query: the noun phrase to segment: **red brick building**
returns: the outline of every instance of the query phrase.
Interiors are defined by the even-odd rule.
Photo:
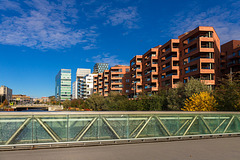
[[[222,45],[220,54],[220,40],[216,32],[213,27],[199,26],[193,30],[185,33],[179,36],[178,39],[171,39],[163,45],[159,45],[153,48],[152,48],[142,55],[135,55],[130,61],[130,66],[123,66],[119,65],[115,66],[94,78],[94,92],[107,96],[110,91],[116,91],[123,94],[127,94],[130,97],[134,97],[143,92],[150,94],[156,92],[161,88],[173,88],[177,87],[178,82],[186,83],[191,77],[199,79],[211,88],[212,88],[216,85],[218,77],[221,77],[225,74],[230,73],[230,71],[235,72],[240,71],[240,40],[233,40]]]
[[[110,68],[110,70],[105,70],[104,73],[100,73],[96,76],[94,76],[94,93],[98,93],[104,96],[108,96],[109,93],[113,91],[116,92],[123,94],[128,94],[130,90],[130,76],[129,71],[130,67],[129,66],[121,65],[117,65],[115,66]]]

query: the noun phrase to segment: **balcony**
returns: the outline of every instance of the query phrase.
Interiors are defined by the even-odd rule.
[[[166,78],[167,77],[174,75],[178,75],[177,74],[176,72],[172,72],[174,73],[166,74]]]
[[[145,76],[146,75],[152,72],[152,70],[145,72]]]
[[[192,68],[194,69],[185,70],[185,73],[188,73],[192,72],[197,71],[197,68]]]
[[[187,41],[188,39],[188,44],[193,41],[199,38],[197,37],[193,37],[195,38],[188,38]]]
[[[188,63],[195,61],[200,59],[200,57],[198,57],[191,59],[189,56],[188,61]]]
[[[143,88],[147,89],[152,88],[152,86],[146,86]]]
[[[213,42],[202,42],[201,44],[201,48],[213,48]]]
[[[188,54],[198,49],[197,48],[197,47],[193,48],[188,48],[188,52],[185,54]]]
[[[161,70],[164,70],[170,67],[172,65],[168,65],[170,66],[167,66]]]
[[[212,63],[202,63],[201,69],[214,69],[214,64]]]

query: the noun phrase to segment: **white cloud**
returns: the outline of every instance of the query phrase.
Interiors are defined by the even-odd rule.
[[[14,10],[19,12],[23,11],[22,10],[20,6],[19,3],[13,1],[7,0],[0,0],[0,10],[6,10],[4,11],[9,10]]]
[[[100,54],[91,58],[91,60],[87,59],[86,58],[86,62],[102,63],[108,63],[110,67],[117,65],[129,65],[129,64],[122,60],[118,59],[118,56],[116,55],[111,55],[108,53],[102,53],[104,54]]]
[[[240,1],[235,1],[235,2],[231,4],[227,7],[218,6],[214,7],[202,12],[198,13],[194,11],[186,12],[184,12],[175,16],[172,20],[170,31],[171,32],[176,36],[180,35],[195,28],[199,26],[213,26],[215,29],[217,33],[220,38],[222,44],[233,39],[239,39],[240,37],[240,26],[239,5],[235,5],[240,3]]]
[[[138,28],[138,25],[136,23],[139,19],[138,13],[137,11],[137,7],[126,7],[128,8],[116,9],[110,10],[109,13],[108,20],[107,18],[106,24],[111,24],[112,26],[116,26],[121,24],[130,29],[133,28]]]
[[[29,8],[30,7],[32,9],[24,10],[17,15],[10,17],[6,15],[2,16],[0,23],[0,42],[1,44],[21,46],[25,46],[33,48],[42,49],[56,49],[68,47],[81,43],[84,47],[94,45],[97,36],[96,29],[94,27],[79,29],[77,22],[80,19],[77,15],[78,11],[75,7],[75,0],[63,0],[56,3],[46,0],[27,0],[20,4],[16,2],[4,0],[0,2],[0,6],[7,3],[8,10],[19,10],[20,5],[25,5]]]

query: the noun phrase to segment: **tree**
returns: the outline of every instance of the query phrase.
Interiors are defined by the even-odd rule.
[[[203,83],[202,83],[200,79],[198,79],[190,78],[190,79],[187,83],[183,84],[184,83],[178,83],[178,87],[177,88],[169,89],[168,92],[167,96],[168,108],[170,110],[181,110],[181,109],[184,105],[185,104],[185,100],[192,96],[193,94],[197,93],[197,94],[201,92],[209,92],[210,94],[211,90]]]
[[[7,106],[8,106],[9,103],[8,102],[6,98],[4,101],[0,106],[1,108]]]
[[[200,92],[199,94],[195,93],[188,99],[185,101],[185,105],[183,109],[181,110],[186,111],[213,111],[217,109],[215,108],[217,104],[216,99],[214,98],[215,97],[209,94],[211,93],[207,92]]]
[[[216,88],[214,92],[214,95],[218,103],[217,108],[218,110],[225,111],[239,111],[240,109],[240,80],[239,76],[235,75],[227,75],[227,78],[222,78],[224,79],[220,80],[220,83]]]
[[[5,95],[0,95],[0,104],[3,103],[6,98]]]
[[[128,101],[127,96],[119,94],[121,93],[115,92],[110,92],[108,96],[105,99],[104,107],[106,110],[110,110],[117,111],[126,110],[126,105],[125,103],[127,99]]]
[[[184,102],[186,98],[184,85],[183,83],[179,83],[177,88],[173,88],[168,90],[167,93],[167,98],[168,110],[182,110],[180,109],[184,106]]]
[[[57,104],[57,100],[56,100],[55,96],[51,96],[49,97],[50,101],[50,104],[55,105]]]
[[[207,85],[200,81],[202,80],[198,79],[194,79],[192,76],[189,81],[184,85],[185,95],[188,99],[190,97],[195,93],[199,94],[201,92],[209,92],[210,94],[211,90],[208,87]]]
[[[76,108],[82,109],[85,108],[85,101],[82,99],[75,99],[71,100],[71,107]]]
[[[92,94],[86,101],[86,106],[90,109],[92,109],[96,111],[99,110],[106,110],[105,105],[104,107],[105,99],[104,101],[104,96],[103,96],[99,94]]]
[[[71,101],[67,99],[63,102],[63,106],[66,110],[66,108],[71,107]]]

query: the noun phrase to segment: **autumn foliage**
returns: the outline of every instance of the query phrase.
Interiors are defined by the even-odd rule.
[[[184,108],[181,110],[186,111],[214,111],[217,104],[216,100],[215,100],[214,96],[213,96],[208,92],[201,92],[198,94],[196,93],[192,95],[189,99],[186,99]]]

